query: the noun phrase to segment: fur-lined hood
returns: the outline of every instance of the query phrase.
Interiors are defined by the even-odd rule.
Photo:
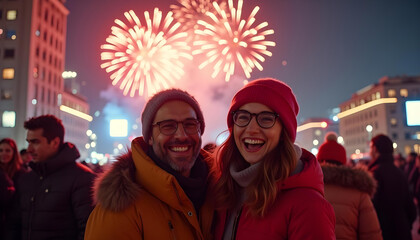
[[[116,161],[111,168],[103,173],[95,180],[94,189],[94,199],[96,203],[100,203],[105,208],[117,212],[123,210],[133,202],[139,194],[141,190],[140,185],[136,183],[135,176],[135,168],[130,149],[128,152],[117,157]]]
[[[329,164],[322,164],[321,166],[324,176],[324,184],[336,185],[348,188],[355,188],[363,192],[368,193],[371,197],[375,193],[377,184],[373,177],[370,174],[370,173],[362,169],[356,168],[352,168],[348,166],[341,166]]]

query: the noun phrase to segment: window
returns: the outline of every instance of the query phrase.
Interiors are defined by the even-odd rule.
[[[15,69],[13,68],[4,68],[2,72],[2,75],[3,79],[14,79],[15,75],[14,77],[15,73]]]
[[[17,16],[17,10],[7,10],[6,13],[6,20],[11,20],[9,21],[16,20]]]
[[[15,127],[16,117],[16,113],[13,111],[4,111],[2,115],[2,126],[5,127]]]
[[[4,58],[7,59],[14,58],[15,54],[15,50],[13,49],[5,49],[4,52]]]
[[[12,99],[12,94],[11,90],[3,89],[1,91],[1,99],[4,100],[8,100]]]
[[[394,89],[389,89],[388,92],[388,97],[395,97],[396,95],[396,93]]]
[[[391,118],[390,121],[391,126],[393,127],[397,126],[397,119],[395,118]]]
[[[380,99],[381,97],[381,96],[380,92],[376,92],[376,99]]]
[[[408,90],[406,89],[400,89],[400,93],[401,97],[408,97]]]
[[[16,31],[14,30],[6,30],[6,38],[8,39],[15,40],[17,38],[16,33]]]

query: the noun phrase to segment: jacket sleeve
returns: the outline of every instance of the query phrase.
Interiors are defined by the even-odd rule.
[[[382,240],[382,235],[380,226],[378,218],[374,207],[371,201],[370,197],[367,193],[363,193],[361,196],[359,209],[358,226],[358,240]]]
[[[115,212],[105,209],[98,203],[95,208],[89,217],[86,228],[85,235],[85,240],[95,240],[99,239],[104,240],[113,240],[117,239],[132,240],[140,240],[144,239],[143,234],[141,220],[141,216],[136,216],[135,211],[132,206],[121,212]]]
[[[77,222],[78,234],[78,239],[83,239],[87,220],[90,214],[94,207],[93,199],[92,194],[92,186],[95,178],[95,174],[91,172],[82,172],[84,173],[76,177],[71,201],[74,215]]]
[[[288,230],[289,240],[298,240],[302,239],[309,240],[317,240],[321,239],[326,240],[335,240],[335,216],[333,208],[330,203],[326,200],[319,194],[313,194],[302,200],[305,202],[299,203],[300,207],[296,207],[293,211],[293,215],[290,217],[290,221]]]

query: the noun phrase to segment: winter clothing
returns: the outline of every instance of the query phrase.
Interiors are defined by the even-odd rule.
[[[232,100],[232,102],[228,113],[227,120],[229,129],[233,128],[233,111],[235,111],[245,104],[253,102],[264,104],[278,114],[282,124],[283,128],[288,134],[292,142],[294,142],[296,137],[297,123],[296,117],[299,111],[299,107],[291,88],[283,82],[275,79],[266,78],[264,79],[258,79],[249,83],[236,93]]]
[[[235,239],[263,239],[267,240],[274,239],[287,239],[292,240],[309,239],[335,239],[334,231],[335,219],[333,209],[329,203],[324,199],[323,180],[322,171],[317,161],[313,155],[307,151],[303,149],[301,160],[303,163],[303,168],[300,172],[290,176],[284,181],[277,183],[279,194],[275,202],[271,207],[263,218],[252,216],[248,211],[247,206],[243,206],[239,213],[235,222],[233,235],[237,235]],[[215,232],[216,239],[221,239],[224,233],[226,220],[228,216],[226,211],[220,211],[218,215]]]
[[[383,155],[379,156],[379,158],[373,160],[369,167],[369,171],[371,171],[378,184],[377,190],[372,200],[380,223],[384,240],[399,239],[399,240],[412,239],[411,231],[412,225],[416,217],[416,212],[412,197],[410,195],[407,181],[402,171],[393,164],[393,157],[391,153],[389,156]]]
[[[378,219],[374,208],[371,199],[376,189],[376,181],[367,172],[361,169],[356,169],[346,166],[340,166],[329,164],[322,164],[321,166],[324,176],[324,181],[325,197],[332,205],[335,212],[336,222],[335,233],[338,240],[343,240],[347,239],[352,240],[356,239],[361,240],[378,240],[382,239],[381,231]]]
[[[144,138],[147,143],[151,136],[152,124],[157,111],[165,103],[171,101],[177,100],[185,102],[189,104],[194,110],[197,116],[197,118],[200,122],[200,126],[201,134],[204,134],[205,124],[203,114],[198,103],[193,96],[182,90],[178,89],[169,89],[160,92],[154,95],[147,103],[143,111],[141,119],[142,119],[142,133]]]
[[[142,138],[135,138],[132,143],[132,152],[119,157],[117,161],[109,171],[95,182],[95,197],[98,203],[88,220],[85,237],[86,240],[127,239],[212,239],[211,230],[213,211],[209,201],[211,196],[207,196],[198,213],[196,211],[193,204],[175,177],[160,167],[151,159],[147,153],[150,147]],[[191,176],[195,175],[193,170],[199,161],[204,161],[209,167],[212,160],[211,156],[205,151],[201,151],[197,160],[191,171]],[[210,175],[207,181],[208,185],[212,179]]]
[[[345,165],[347,161],[346,152],[344,147],[340,144],[333,140],[326,140],[320,147],[317,156],[318,161],[322,162],[329,161],[335,161],[339,163],[340,164]]]
[[[75,162],[81,156],[75,146],[69,143],[65,143],[58,153],[53,157],[44,162],[30,162],[31,171],[24,174],[17,180],[16,188],[19,206],[17,212],[21,212],[21,229],[14,229],[22,232],[22,239],[83,239],[85,227],[88,217],[93,208],[93,200],[91,196],[91,190],[95,176],[91,170],[82,164]]]
[[[0,239],[4,239],[5,237],[4,235],[6,219],[5,220],[7,210],[10,209],[10,206],[13,195],[15,192],[15,190],[13,182],[8,176],[1,168],[0,170]]]

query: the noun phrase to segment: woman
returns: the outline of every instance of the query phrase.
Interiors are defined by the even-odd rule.
[[[365,170],[359,168],[353,168],[346,165],[347,160],[345,148],[337,142],[337,135],[333,132],[328,132],[325,137],[325,142],[320,146],[317,158],[320,163],[323,171],[325,188],[325,197],[332,205],[334,209],[336,218],[336,229],[335,227],[336,238],[342,240],[348,239],[369,240],[382,240],[382,236],[378,218],[374,207],[371,200],[376,189],[376,183],[372,176]]]
[[[227,120],[229,131],[229,137],[222,145],[218,153],[218,164],[221,176],[215,186],[215,193],[216,204],[219,208],[215,232],[216,239],[319,239],[335,239],[334,231],[335,219],[333,209],[323,196],[323,178],[321,169],[315,157],[309,152],[294,145],[297,127],[296,117],[299,109],[295,96],[289,86],[279,80],[271,79],[258,79],[244,86],[233,98],[228,114]]]
[[[14,140],[9,138],[5,138],[1,140],[0,141],[0,165],[1,169],[5,172],[8,177],[14,181],[12,182],[16,182],[17,177],[25,171],[23,167],[23,162],[17,149],[17,146]]]

